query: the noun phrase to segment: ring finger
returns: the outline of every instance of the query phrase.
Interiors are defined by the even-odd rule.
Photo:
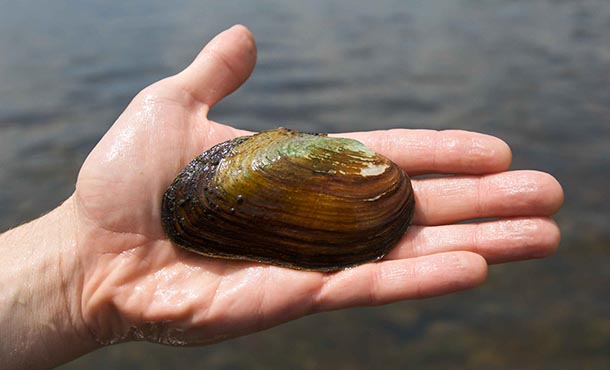
[[[496,263],[544,257],[553,253],[558,246],[560,238],[560,232],[556,223],[548,217],[535,217],[531,218],[522,218],[504,219],[479,223],[436,226],[412,226],[399,243],[385,258],[389,260],[412,258],[439,253],[459,251],[467,251],[479,254],[485,258],[488,263]]]

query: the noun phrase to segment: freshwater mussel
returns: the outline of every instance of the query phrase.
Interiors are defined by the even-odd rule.
[[[206,256],[247,260],[306,270],[333,271],[382,258],[402,236],[408,227],[414,208],[414,197],[409,177],[394,163],[355,140],[329,137],[324,134],[309,134],[281,128],[223,142],[206,151],[186,166],[165,192],[162,203],[162,225],[173,244]]]

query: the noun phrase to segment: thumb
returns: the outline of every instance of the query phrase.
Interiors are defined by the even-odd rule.
[[[184,88],[196,99],[210,108],[224,97],[231,93],[244,83],[251,73],[256,62],[256,47],[253,35],[245,26],[236,25],[219,34],[209,42],[190,65],[176,76]]]

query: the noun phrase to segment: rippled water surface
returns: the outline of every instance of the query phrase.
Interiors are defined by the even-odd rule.
[[[53,208],[72,192],[80,163],[132,98],[142,87],[182,69],[212,36],[236,22],[249,26],[258,40],[259,60],[254,74],[242,89],[220,104],[212,113],[214,119],[255,131],[281,125],[311,131],[345,131],[403,127],[474,130],[503,137],[514,149],[514,169],[531,168],[553,173],[565,187],[567,204],[557,217],[564,234],[561,248],[553,258],[491,267],[489,281],[478,289],[441,298],[321,314],[243,338],[203,348],[179,349],[140,343],[109,347],[66,365],[62,369],[163,369],[167,368],[260,369],[484,368],[505,369],[610,368],[610,209],[610,3],[606,1],[349,1],[133,1],[123,4],[98,1],[0,2],[0,229],[9,228]]]

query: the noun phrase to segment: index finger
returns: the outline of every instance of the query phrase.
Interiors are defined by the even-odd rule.
[[[376,131],[347,133],[339,135],[359,140],[370,148],[394,161],[410,175],[435,173],[444,174],[483,174],[499,172],[507,170],[511,162],[512,154],[508,145],[500,139],[489,135],[460,130],[445,130],[441,131],[418,129],[392,129]]]

